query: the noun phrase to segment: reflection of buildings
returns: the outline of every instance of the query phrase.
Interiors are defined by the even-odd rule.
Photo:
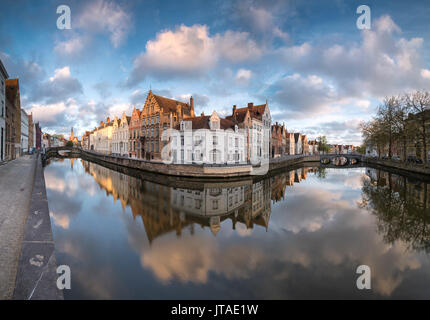
[[[196,223],[202,227],[208,227],[215,236],[221,228],[221,222],[227,219],[231,219],[233,230],[238,222],[243,224],[248,228],[252,228],[256,225],[263,226],[267,231],[271,210],[271,200],[278,201],[285,197],[286,185],[293,185],[295,177],[298,181],[307,177],[308,168],[302,168],[288,172],[256,182],[249,180],[226,183],[206,183],[196,184],[196,189],[175,188],[132,177],[90,162],[81,160],[86,172],[92,176],[107,195],[112,195],[114,202],[120,201],[123,209],[129,205],[134,219],[139,216],[144,225],[149,242],[162,235],[174,231],[179,237],[186,226],[192,234]]]

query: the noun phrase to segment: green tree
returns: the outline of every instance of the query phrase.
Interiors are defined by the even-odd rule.
[[[325,154],[323,153],[328,153],[330,149],[329,144],[328,146],[327,140],[325,136],[320,136],[318,139],[318,150],[319,152]]]
[[[68,141],[66,144],[67,147],[73,147],[74,145],[73,141]]]
[[[360,146],[355,149],[356,152],[361,154],[365,154],[366,148],[364,144]]]

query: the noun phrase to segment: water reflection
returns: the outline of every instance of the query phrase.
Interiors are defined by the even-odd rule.
[[[407,244],[409,250],[423,250],[426,252],[430,252],[430,189],[427,182],[412,179],[376,169],[367,169],[367,177],[363,182],[363,199],[361,205],[371,210],[377,217],[378,232],[382,234],[385,241],[392,244],[399,240]]]
[[[267,179],[255,182],[250,179],[226,183],[205,183],[194,182],[194,189],[171,187],[162,185],[129,176],[91,162],[81,160],[82,165],[87,173],[91,175],[100,187],[106,191],[106,195],[112,195],[115,202],[120,200],[123,210],[129,205],[134,219],[140,218],[144,225],[148,239],[151,243],[155,238],[174,230],[179,237],[185,227],[197,224],[203,227],[208,227],[215,236],[220,230],[222,221],[230,219],[234,231],[238,222],[244,224],[248,229],[258,225],[267,229],[269,222],[271,210],[271,200],[278,201],[284,199],[286,186],[292,186],[295,182],[299,183],[302,179],[306,179],[308,172],[317,172],[312,168],[302,168]],[[73,168],[73,159],[71,164]]]
[[[417,215],[411,204],[429,202],[422,191],[426,187],[420,182],[392,183],[404,178],[392,176],[384,179],[386,173],[364,168],[334,169],[328,168],[301,168],[259,180],[246,180],[224,183],[199,183],[193,182],[159,184],[78,159],[51,162],[44,170],[53,225],[58,264],[68,264],[72,270],[72,290],[64,293],[66,298],[136,298],[140,299],[205,298],[215,299],[264,298],[429,298],[430,268],[428,257],[418,244],[426,243],[417,234],[417,229],[426,230],[420,222],[428,215],[423,211]],[[361,264],[370,265],[372,272],[372,290],[367,292],[356,290],[356,267]],[[403,204],[410,212],[403,210],[403,221],[397,211],[396,192],[405,194],[412,198]],[[384,188],[394,191],[393,195],[385,194]]]

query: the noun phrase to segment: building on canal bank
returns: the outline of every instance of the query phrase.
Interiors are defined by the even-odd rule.
[[[171,137],[167,137],[171,142],[165,151],[171,155],[170,162],[177,164],[207,163],[216,164],[233,164],[246,163],[246,158],[247,150],[245,141],[247,137],[244,130],[238,128],[237,124],[230,120],[220,118],[215,110],[210,117],[203,115],[196,117],[192,117],[181,121],[175,128]]]
[[[25,110],[21,109],[21,154],[25,154],[28,153],[29,149],[29,118]]]
[[[143,108],[140,114],[139,124],[141,127],[140,134],[137,132],[137,142],[133,135],[131,142],[136,149],[132,155],[148,160],[162,160],[161,152],[167,141],[162,141],[163,132],[170,128],[174,128],[183,120],[190,118],[195,117],[193,97],[191,95],[189,103],[187,103],[156,95],[150,90],[148,94]],[[134,126],[130,133],[136,131]]]
[[[113,123],[112,144],[112,154],[117,155],[124,156],[128,156],[129,152],[129,125],[131,118],[126,115],[124,111],[120,119],[115,116]]]
[[[6,133],[7,127],[6,120],[7,116],[6,103],[6,80],[9,76],[1,60],[0,61],[0,162],[5,160],[7,156],[6,155],[6,151],[7,147],[6,144]]]
[[[19,79],[8,79],[5,81],[6,85],[6,91],[7,107],[9,115],[8,121],[9,125],[7,134],[8,138],[8,151],[9,159],[11,160],[19,157],[21,153],[21,125],[22,127],[21,118],[21,107],[20,100]]]
[[[261,105],[254,105],[251,101],[248,106],[243,108],[237,108],[235,104],[232,109],[232,115],[225,118],[234,122],[233,123],[237,124],[239,128],[244,130],[246,134],[246,147],[247,151],[246,158],[248,162],[257,163],[261,161],[269,161],[271,146],[271,117],[269,107],[266,100],[266,103]]]

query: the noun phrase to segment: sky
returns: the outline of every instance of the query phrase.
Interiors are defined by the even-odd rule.
[[[193,95],[196,114],[218,112],[222,117],[231,114],[232,106],[245,107],[249,101],[259,105],[268,101],[273,122],[284,123],[288,131],[306,133],[310,139],[325,135],[330,143],[361,144],[359,122],[371,119],[376,108],[386,96],[430,88],[430,1],[316,1],[271,0],[261,1],[243,0],[213,1],[197,0],[170,1],[152,0],[118,1],[109,0],[57,1],[2,0],[0,14],[0,57],[11,78],[20,78],[21,106],[40,123],[44,132],[69,134],[71,126],[78,135],[92,129],[107,117],[121,116],[123,110],[130,116],[133,107],[142,108],[149,90],[157,94],[184,101]],[[57,8],[60,4],[69,6],[71,14],[71,29],[57,29]],[[357,29],[357,6],[369,5],[371,16],[370,29]]]

